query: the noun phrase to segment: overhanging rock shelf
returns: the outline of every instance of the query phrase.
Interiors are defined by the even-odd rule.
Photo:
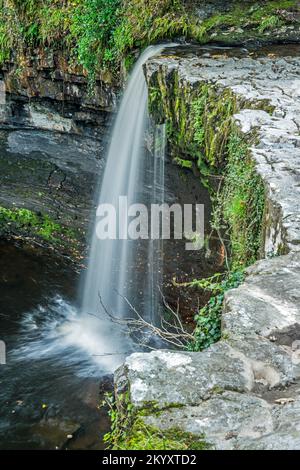
[[[244,109],[233,117],[244,135],[257,129],[257,143],[251,150],[258,172],[262,177],[266,190],[266,205],[264,250],[266,258],[252,266],[244,283],[238,288],[228,292],[225,299],[222,326],[223,340],[200,353],[161,351],[132,354],[115,374],[116,397],[126,390],[136,410],[148,409],[142,418],[146,423],[161,429],[176,428],[199,435],[205,435],[205,440],[218,449],[300,449],[300,361],[295,348],[295,341],[300,339],[300,137],[300,65],[299,50],[290,54],[290,46],[285,46],[285,53],[267,54],[261,57],[246,54],[236,58],[213,52],[202,54],[189,53],[156,57],[147,62],[145,71],[147,80],[159,69],[161,74],[177,73],[179,87],[206,82],[224,88],[229,88],[237,95],[248,102],[267,100],[274,109],[272,115],[260,109]],[[267,258],[269,252],[286,254]],[[155,403],[155,411],[149,412],[149,403]]]

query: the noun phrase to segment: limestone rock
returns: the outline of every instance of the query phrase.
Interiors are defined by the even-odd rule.
[[[300,257],[298,253],[292,253],[285,256],[277,257],[259,262],[250,270],[250,274],[242,285],[237,289],[230,291],[226,294],[225,306],[223,318],[223,332],[227,331],[232,333],[249,334],[250,331],[266,337],[272,334],[274,331],[293,326],[295,324],[300,324],[300,293],[298,288],[300,281]]]
[[[154,402],[157,407],[164,408],[171,404],[192,405],[207,399],[218,390],[232,390],[242,392],[251,390],[253,386],[253,374],[251,366],[242,356],[237,354],[226,344],[221,342],[200,353],[176,352],[160,350],[148,354],[136,353],[127,358],[123,366],[116,373],[116,382],[118,387],[130,384],[130,400],[138,408],[142,408],[150,402]]]
[[[233,392],[227,392],[220,395],[216,395],[199,406],[186,406],[182,408],[175,408],[166,410],[156,415],[147,416],[143,418],[145,423],[159,428],[163,430],[169,429],[175,426],[186,432],[189,432],[199,436],[204,435],[207,442],[212,444],[215,449],[234,449],[237,439],[245,440],[260,439],[274,431],[274,426],[272,414],[272,408],[268,403],[261,399],[251,395],[240,394]]]

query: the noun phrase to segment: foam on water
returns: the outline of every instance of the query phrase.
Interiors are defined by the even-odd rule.
[[[61,297],[58,296],[48,302],[47,307],[39,306],[34,310],[23,315],[18,334],[17,346],[12,353],[12,357],[15,361],[27,359],[37,360],[48,359],[57,360],[57,364],[64,363],[77,367],[77,372],[93,373],[109,372],[117,367],[123,361],[125,350],[120,355],[112,345],[118,340],[113,330],[109,332],[107,322],[95,317],[87,318]],[[107,335],[103,337],[102,332],[105,327]]]

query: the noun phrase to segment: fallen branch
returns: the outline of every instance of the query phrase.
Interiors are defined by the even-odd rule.
[[[163,342],[175,348],[186,349],[188,344],[194,341],[194,338],[192,334],[185,330],[184,326],[180,318],[179,309],[179,304],[177,303],[177,309],[175,312],[170,306],[159,288],[160,293],[165,307],[171,316],[171,320],[167,320],[162,314],[160,320],[160,326],[155,325],[143,318],[138,311],[126,297],[117,292],[117,293],[124,301],[128,306],[134,317],[120,317],[108,310],[99,292],[99,296],[100,304],[104,312],[111,322],[117,324],[121,327],[121,331],[132,338],[138,345],[151,350],[158,349],[149,344],[149,338],[159,338]],[[98,317],[97,315],[91,314],[92,315]]]

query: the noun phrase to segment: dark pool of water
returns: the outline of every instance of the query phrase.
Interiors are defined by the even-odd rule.
[[[0,449],[53,449],[57,448],[82,449],[103,449],[102,437],[109,427],[108,419],[104,410],[98,410],[101,399],[99,387],[103,380],[103,373],[83,349],[75,348],[72,343],[65,340],[68,336],[65,331],[60,331],[61,325],[67,325],[77,314],[74,306],[78,274],[69,261],[65,261],[35,247],[11,244],[0,240],[0,339],[6,343],[7,351],[7,365],[0,365]]]

